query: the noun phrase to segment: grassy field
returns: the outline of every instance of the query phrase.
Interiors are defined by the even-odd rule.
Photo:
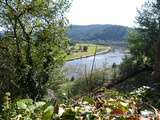
[[[111,47],[102,45],[90,44],[76,44],[74,48],[76,51],[77,49],[77,52],[71,52],[71,54],[66,57],[66,60],[70,60],[86,57],[93,56],[95,52],[96,48],[97,45],[97,50],[96,54],[100,54],[104,52],[105,53],[110,51],[111,49]],[[79,46],[88,46],[88,50],[86,52],[82,51],[78,51],[79,48]]]

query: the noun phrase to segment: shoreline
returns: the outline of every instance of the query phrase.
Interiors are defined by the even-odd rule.
[[[80,59],[85,58],[91,57],[95,55],[93,55],[94,54],[90,55],[79,57],[66,60],[64,61],[67,62]],[[99,55],[107,53],[111,51],[113,49],[110,47],[109,46],[106,50],[102,51],[96,53],[96,55]]]

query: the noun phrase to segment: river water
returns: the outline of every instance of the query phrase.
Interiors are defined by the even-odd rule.
[[[91,70],[93,64],[94,56],[90,56],[92,57],[83,58],[70,61],[69,61],[64,64],[64,68],[66,76],[66,77],[70,79],[72,77],[77,78],[85,74],[85,73],[89,73]],[[114,63],[117,65],[121,64],[123,62],[123,58],[124,58],[129,55],[128,53],[124,52],[124,49],[120,48],[116,48],[111,51],[111,52],[99,55],[96,55],[95,60],[94,66],[94,70],[97,69],[107,68],[111,67]]]

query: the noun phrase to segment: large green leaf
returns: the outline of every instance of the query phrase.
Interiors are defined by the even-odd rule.
[[[62,115],[62,120],[74,120],[75,118],[76,113],[70,109],[67,109]]]
[[[26,109],[30,106],[33,105],[33,100],[31,99],[23,99],[21,100],[20,100],[16,102],[18,109]]]
[[[25,109],[23,110],[27,109],[27,106],[24,102],[18,101],[17,104],[18,109]]]
[[[52,118],[53,114],[54,110],[53,112],[54,108],[54,107],[50,105],[50,106],[47,107],[44,111],[43,116],[43,120],[50,120]]]
[[[35,105],[36,108],[39,108],[45,105],[47,103],[43,102],[36,102]]]

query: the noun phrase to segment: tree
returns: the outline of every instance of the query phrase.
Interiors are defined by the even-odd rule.
[[[88,46],[84,45],[86,46],[83,46],[83,51],[86,52],[88,51]]]
[[[65,17],[65,14],[68,9],[70,5],[69,0],[55,0],[57,1],[49,0],[0,0],[0,26],[5,30],[5,34],[3,40],[4,44],[9,40],[8,45],[12,44],[11,50],[13,54],[11,55],[14,59],[15,63],[12,64],[15,69],[15,76],[14,83],[18,86],[21,96],[27,96],[33,98],[34,100],[42,97],[45,89],[48,82],[53,80],[51,73],[63,63],[64,54],[67,47],[68,40],[65,35],[67,24],[68,23]],[[5,81],[3,77],[1,81]],[[8,91],[12,93],[14,91]]]
[[[134,75],[136,75],[140,73],[136,71],[141,71],[143,69],[144,71],[142,72],[148,71],[152,71],[152,66],[154,63],[154,49],[152,44],[149,44],[150,39],[149,39],[148,35],[143,33],[138,30],[140,29],[135,29],[129,33],[128,40],[128,45],[130,52],[131,56],[127,57],[125,57],[124,61],[120,66],[121,73],[120,71],[121,76],[128,76],[132,74],[136,73],[138,73]]]
[[[150,2],[149,1],[147,2],[143,5],[141,10],[138,10],[137,22],[139,25],[138,31],[142,34],[145,35],[149,36],[148,37],[147,44],[149,44],[153,46],[155,54],[154,55],[154,70],[155,74],[154,72],[154,77],[156,80],[160,80],[160,53],[159,55],[160,47],[160,13],[159,15],[160,11],[160,0],[154,0]]]
[[[138,30],[136,31],[137,30],[130,32],[128,38],[130,52],[132,55],[133,56],[129,59],[132,59],[133,64],[135,64],[137,66],[144,66],[146,65],[151,66],[153,64],[154,60],[153,58],[154,56],[153,46],[151,44],[147,44],[149,43],[148,36],[143,35],[145,34],[140,34]]]

